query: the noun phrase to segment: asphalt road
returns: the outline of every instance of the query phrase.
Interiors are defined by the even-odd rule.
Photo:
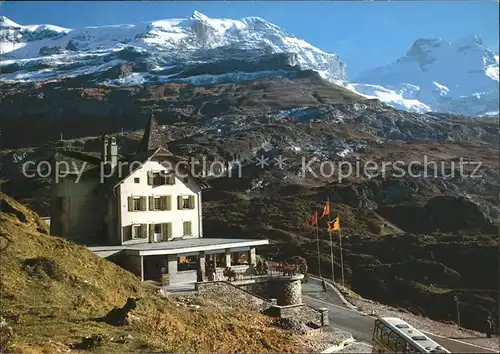
[[[329,316],[330,326],[335,327],[350,332],[356,341],[371,343],[374,320],[371,316],[364,315],[347,307],[333,289],[329,289],[326,293],[322,291],[321,283],[317,280],[309,278],[308,283],[302,283],[303,302],[316,308],[321,307],[325,307],[329,309]],[[496,351],[486,349],[459,341],[425,333],[431,338],[445,348],[454,353],[499,353]]]

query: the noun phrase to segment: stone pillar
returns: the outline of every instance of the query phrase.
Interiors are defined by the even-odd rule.
[[[320,311],[321,315],[321,326],[328,326],[329,324],[329,313],[327,308],[319,308],[318,310]]]
[[[141,280],[143,281],[145,279],[144,274],[144,257],[142,256],[140,256],[140,264]]]
[[[249,263],[254,265],[255,267],[257,263],[256,251],[256,249],[255,247],[251,247],[249,251]]]
[[[167,263],[168,269],[169,283],[170,285],[175,283],[177,278],[178,270],[177,256],[178,255],[174,254],[173,255],[169,255],[167,256],[168,264]]]
[[[198,255],[198,272],[197,281],[204,281],[206,280],[206,276],[205,257],[205,253],[204,251],[200,251]]]
[[[226,267],[230,267],[231,265],[231,255],[230,250],[231,249],[227,248],[225,250],[226,263]]]
[[[284,305],[293,305],[302,304],[302,297],[301,278],[295,280],[292,276],[289,281],[284,283],[283,290],[283,297]]]
[[[214,276],[216,272],[216,254],[212,254],[208,256],[209,263],[212,268],[211,267],[211,272],[210,275],[206,269],[207,275],[207,279],[210,281],[215,281]]]

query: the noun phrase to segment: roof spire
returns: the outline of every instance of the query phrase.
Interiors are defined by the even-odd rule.
[[[156,149],[160,147],[167,148],[167,140],[164,134],[160,129],[160,127],[157,122],[154,116],[154,111],[152,108],[150,112],[150,117],[145,129],[143,137],[139,148],[139,152],[145,152]]]

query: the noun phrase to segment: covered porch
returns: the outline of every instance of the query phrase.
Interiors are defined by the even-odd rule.
[[[152,280],[160,282],[164,285],[174,285],[191,284],[202,281],[222,279],[223,268],[230,267],[242,275],[252,273],[257,261],[256,247],[268,244],[269,240],[247,239],[230,239],[199,238],[159,243],[148,243],[123,246],[123,266],[143,280]]]

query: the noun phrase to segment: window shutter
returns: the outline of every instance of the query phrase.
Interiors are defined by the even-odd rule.
[[[149,241],[150,243],[154,242],[154,238],[155,224],[149,224]]]
[[[140,200],[140,202],[141,210],[143,211],[147,210],[146,207],[146,205],[147,201],[145,196],[142,196]]]
[[[166,239],[166,225],[167,224],[164,223],[160,224],[160,228],[161,238],[162,241]]]
[[[168,182],[169,185],[175,185],[175,175],[172,174],[168,176],[169,181]]]
[[[155,203],[154,203],[155,201],[153,196],[149,196],[149,210],[155,210]]]
[[[147,232],[148,228],[146,227],[149,225],[145,224],[141,224],[141,238],[147,238]]]
[[[169,195],[167,196],[165,196],[165,210],[171,210],[171,196]]]
[[[133,205],[133,197],[128,197],[128,211],[132,211],[134,210]]]
[[[191,209],[195,209],[195,205],[194,200],[195,200],[194,195],[190,195],[192,196],[189,196],[189,208]]]
[[[177,208],[178,210],[182,210],[183,208],[183,200],[182,196],[177,196]]]
[[[153,181],[154,177],[153,173],[150,171],[148,171],[147,176],[147,181],[148,185],[153,185]]]
[[[133,227],[134,226],[130,225],[126,228],[125,240],[131,240],[133,237]]]
[[[166,238],[169,239],[167,238],[171,238],[173,237],[172,228],[172,224],[171,222],[166,224],[167,228],[166,226],[166,235],[167,233]]]

